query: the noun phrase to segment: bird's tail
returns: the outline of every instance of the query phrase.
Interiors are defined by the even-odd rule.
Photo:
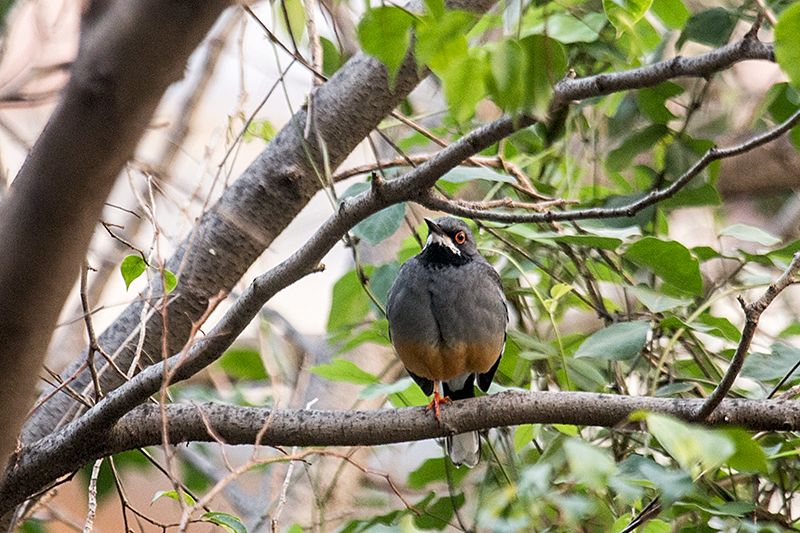
[[[478,432],[470,432],[451,436],[448,436],[446,440],[446,448],[452,462],[457,466],[465,465],[469,467],[473,467],[477,465],[481,457],[480,437]],[[474,397],[474,373],[466,378],[462,383],[444,382],[444,392],[453,401]]]
[[[470,432],[446,437],[446,443],[447,451],[452,462],[457,466],[465,465],[469,467],[473,467],[477,465],[481,457],[480,437],[478,432]]]

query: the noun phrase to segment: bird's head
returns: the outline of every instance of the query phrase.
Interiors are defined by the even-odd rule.
[[[477,247],[473,233],[467,224],[461,220],[451,217],[442,217],[435,220],[424,218],[429,230],[429,234],[423,252],[433,260],[439,262],[453,262],[458,263],[470,260],[477,253]]]

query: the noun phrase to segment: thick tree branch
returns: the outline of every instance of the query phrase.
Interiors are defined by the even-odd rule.
[[[80,50],[63,97],[0,206],[0,368],[0,386],[5,398],[14,398],[15,408],[0,409],[0,461],[5,461],[14,448],[28,408],[32,405],[39,373],[57,317],[76,278],[107,196],[124,163],[130,158],[166,88],[182,76],[186,60],[230,1],[226,0],[203,0],[189,4],[170,0],[144,0],[133,2],[113,2],[102,11],[87,12],[95,18],[82,36]]]
[[[228,292],[254,262],[321,188],[325,180],[317,174],[323,168],[337,168],[357,145],[403,100],[420,81],[416,62],[409,56],[390,87],[385,67],[375,59],[358,53],[327,82],[315,91],[312,117],[304,110],[298,111],[261,154],[226,191],[214,207],[204,214],[198,225],[167,262],[166,268],[180,274],[178,287],[171,293],[168,305],[168,324],[163,324],[159,313],[153,311],[160,306],[161,286],[157,279],[98,339],[103,350],[114,357],[118,366],[127,369],[141,344],[143,366],[162,360],[162,335],[166,329],[168,353],[178,353],[188,340],[192,325],[205,311],[209,299],[221,292]],[[29,443],[47,435],[76,416],[81,408],[66,394],[57,394],[33,415],[23,429],[22,442]],[[76,390],[84,391],[91,381],[90,373],[80,370],[86,357],[85,352],[62,373],[65,380],[78,371],[73,383]],[[448,5],[482,14],[494,4],[494,0],[456,0]],[[98,371],[103,391],[117,388],[123,381],[104,365]],[[312,129],[308,139],[303,134],[308,124]]]
[[[387,182],[376,179],[371,190],[352,198],[345,199],[337,213],[331,217],[303,247],[281,264],[255,279],[207,336],[197,341],[184,353],[171,357],[164,363],[154,364],[109,393],[84,415],[59,430],[20,450],[13,462],[18,466],[23,457],[41,450],[50,450],[66,460],[69,450],[78,450],[92,447],[94,442],[123,416],[160,389],[165,375],[173,376],[171,383],[187,379],[213,362],[227,349],[268,300],[279,291],[314,271],[321,260],[349,229],[368,216],[390,205],[415,196],[428,189],[445,173],[466,159],[521,128],[531,125],[535,121],[527,116],[516,120],[506,116],[494,122],[471,132],[440,152],[428,161],[400,178]],[[0,489],[0,502],[6,490],[12,490],[15,483],[11,470]],[[54,480],[45,477],[45,481],[37,489]]]
[[[695,416],[695,420],[703,420],[710,416],[730,390],[739,374],[746,358],[761,315],[777,296],[787,287],[794,282],[795,278],[800,270],[800,252],[796,252],[786,270],[775,283],[769,285],[766,291],[758,300],[746,305],[740,296],[739,301],[742,306],[746,320],[739,343],[728,368],[721,381],[698,410]]]
[[[437,422],[423,407],[365,411],[277,410],[209,404],[173,404],[167,406],[169,442],[215,441],[208,431],[207,421],[212,421],[214,433],[230,444],[253,444],[263,429],[260,444],[272,446],[355,446],[378,445],[436,438],[456,433],[529,423],[557,423],[587,426],[622,427],[633,412],[644,411],[669,415],[689,421],[704,400],[625,396],[580,392],[506,392],[448,404],[442,410],[441,422]],[[131,449],[160,444],[162,440],[160,407],[145,403],[129,413],[106,432],[80,447],[40,446],[21,457],[15,470],[9,474],[8,482],[0,492],[0,513],[8,510],[38,488],[101,457]],[[767,400],[725,400],[705,422],[709,425],[724,425],[763,431],[783,431],[800,430],[800,409],[797,401]]]

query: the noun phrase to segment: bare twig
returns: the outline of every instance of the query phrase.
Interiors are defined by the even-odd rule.
[[[323,68],[323,51],[315,20],[316,14],[317,0],[306,0],[305,4],[307,21],[307,28],[311,53],[311,60],[312,66],[315,72],[322,72]],[[315,87],[321,85],[323,81],[320,77],[314,76],[311,81]]]
[[[746,320],[738,346],[733,356],[729,367],[719,384],[698,410],[694,418],[698,420],[705,420],[717,407],[733,385],[741,369],[747,355],[761,315],[764,311],[781,292],[793,282],[800,268],[800,252],[797,252],[786,270],[775,283],[771,284],[760,298],[750,304],[746,304],[741,296],[738,299],[743,309]]]
[[[96,353],[101,353],[102,349],[99,345],[95,333],[91,317],[91,312],[88,297],[88,286],[87,279],[90,266],[87,260],[85,260],[81,270],[80,283],[80,297],[84,319],[89,339],[89,349],[87,355],[87,364],[91,374],[94,387],[94,398],[96,403],[102,397],[102,393],[94,361],[94,357]],[[107,359],[110,359],[105,353]]]
[[[93,528],[97,507],[97,481],[103,460],[101,457],[95,463],[92,469],[88,490],[88,511],[83,533],[91,533]]]

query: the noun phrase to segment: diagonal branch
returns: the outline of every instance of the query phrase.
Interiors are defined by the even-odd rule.
[[[749,304],[745,304],[743,298],[739,296],[739,301],[743,309],[746,320],[739,343],[726,373],[720,382],[698,410],[694,418],[700,421],[704,420],[710,416],[722,401],[733,385],[741,370],[747,355],[761,315],[777,296],[787,287],[794,282],[795,278],[800,270],[800,252],[796,252],[787,268],[775,283],[771,284],[759,299]]]
[[[465,207],[428,191],[417,200],[422,205],[430,209],[443,211],[454,215],[504,223],[545,222],[626,217],[632,217],[638,212],[673,196],[689,183],[709,165],[715,161],[736,156],[773,141],[789,131],[800,122],[800,109],[785,121],[771,129],[741,143],[727,148],[711,148],[688,170],[678,179],[665,188],[653,191],[646,196],[630,204],[614,208],[593,208],[564,211],[549,211],[542,213],[521,213],[491,212]]]

